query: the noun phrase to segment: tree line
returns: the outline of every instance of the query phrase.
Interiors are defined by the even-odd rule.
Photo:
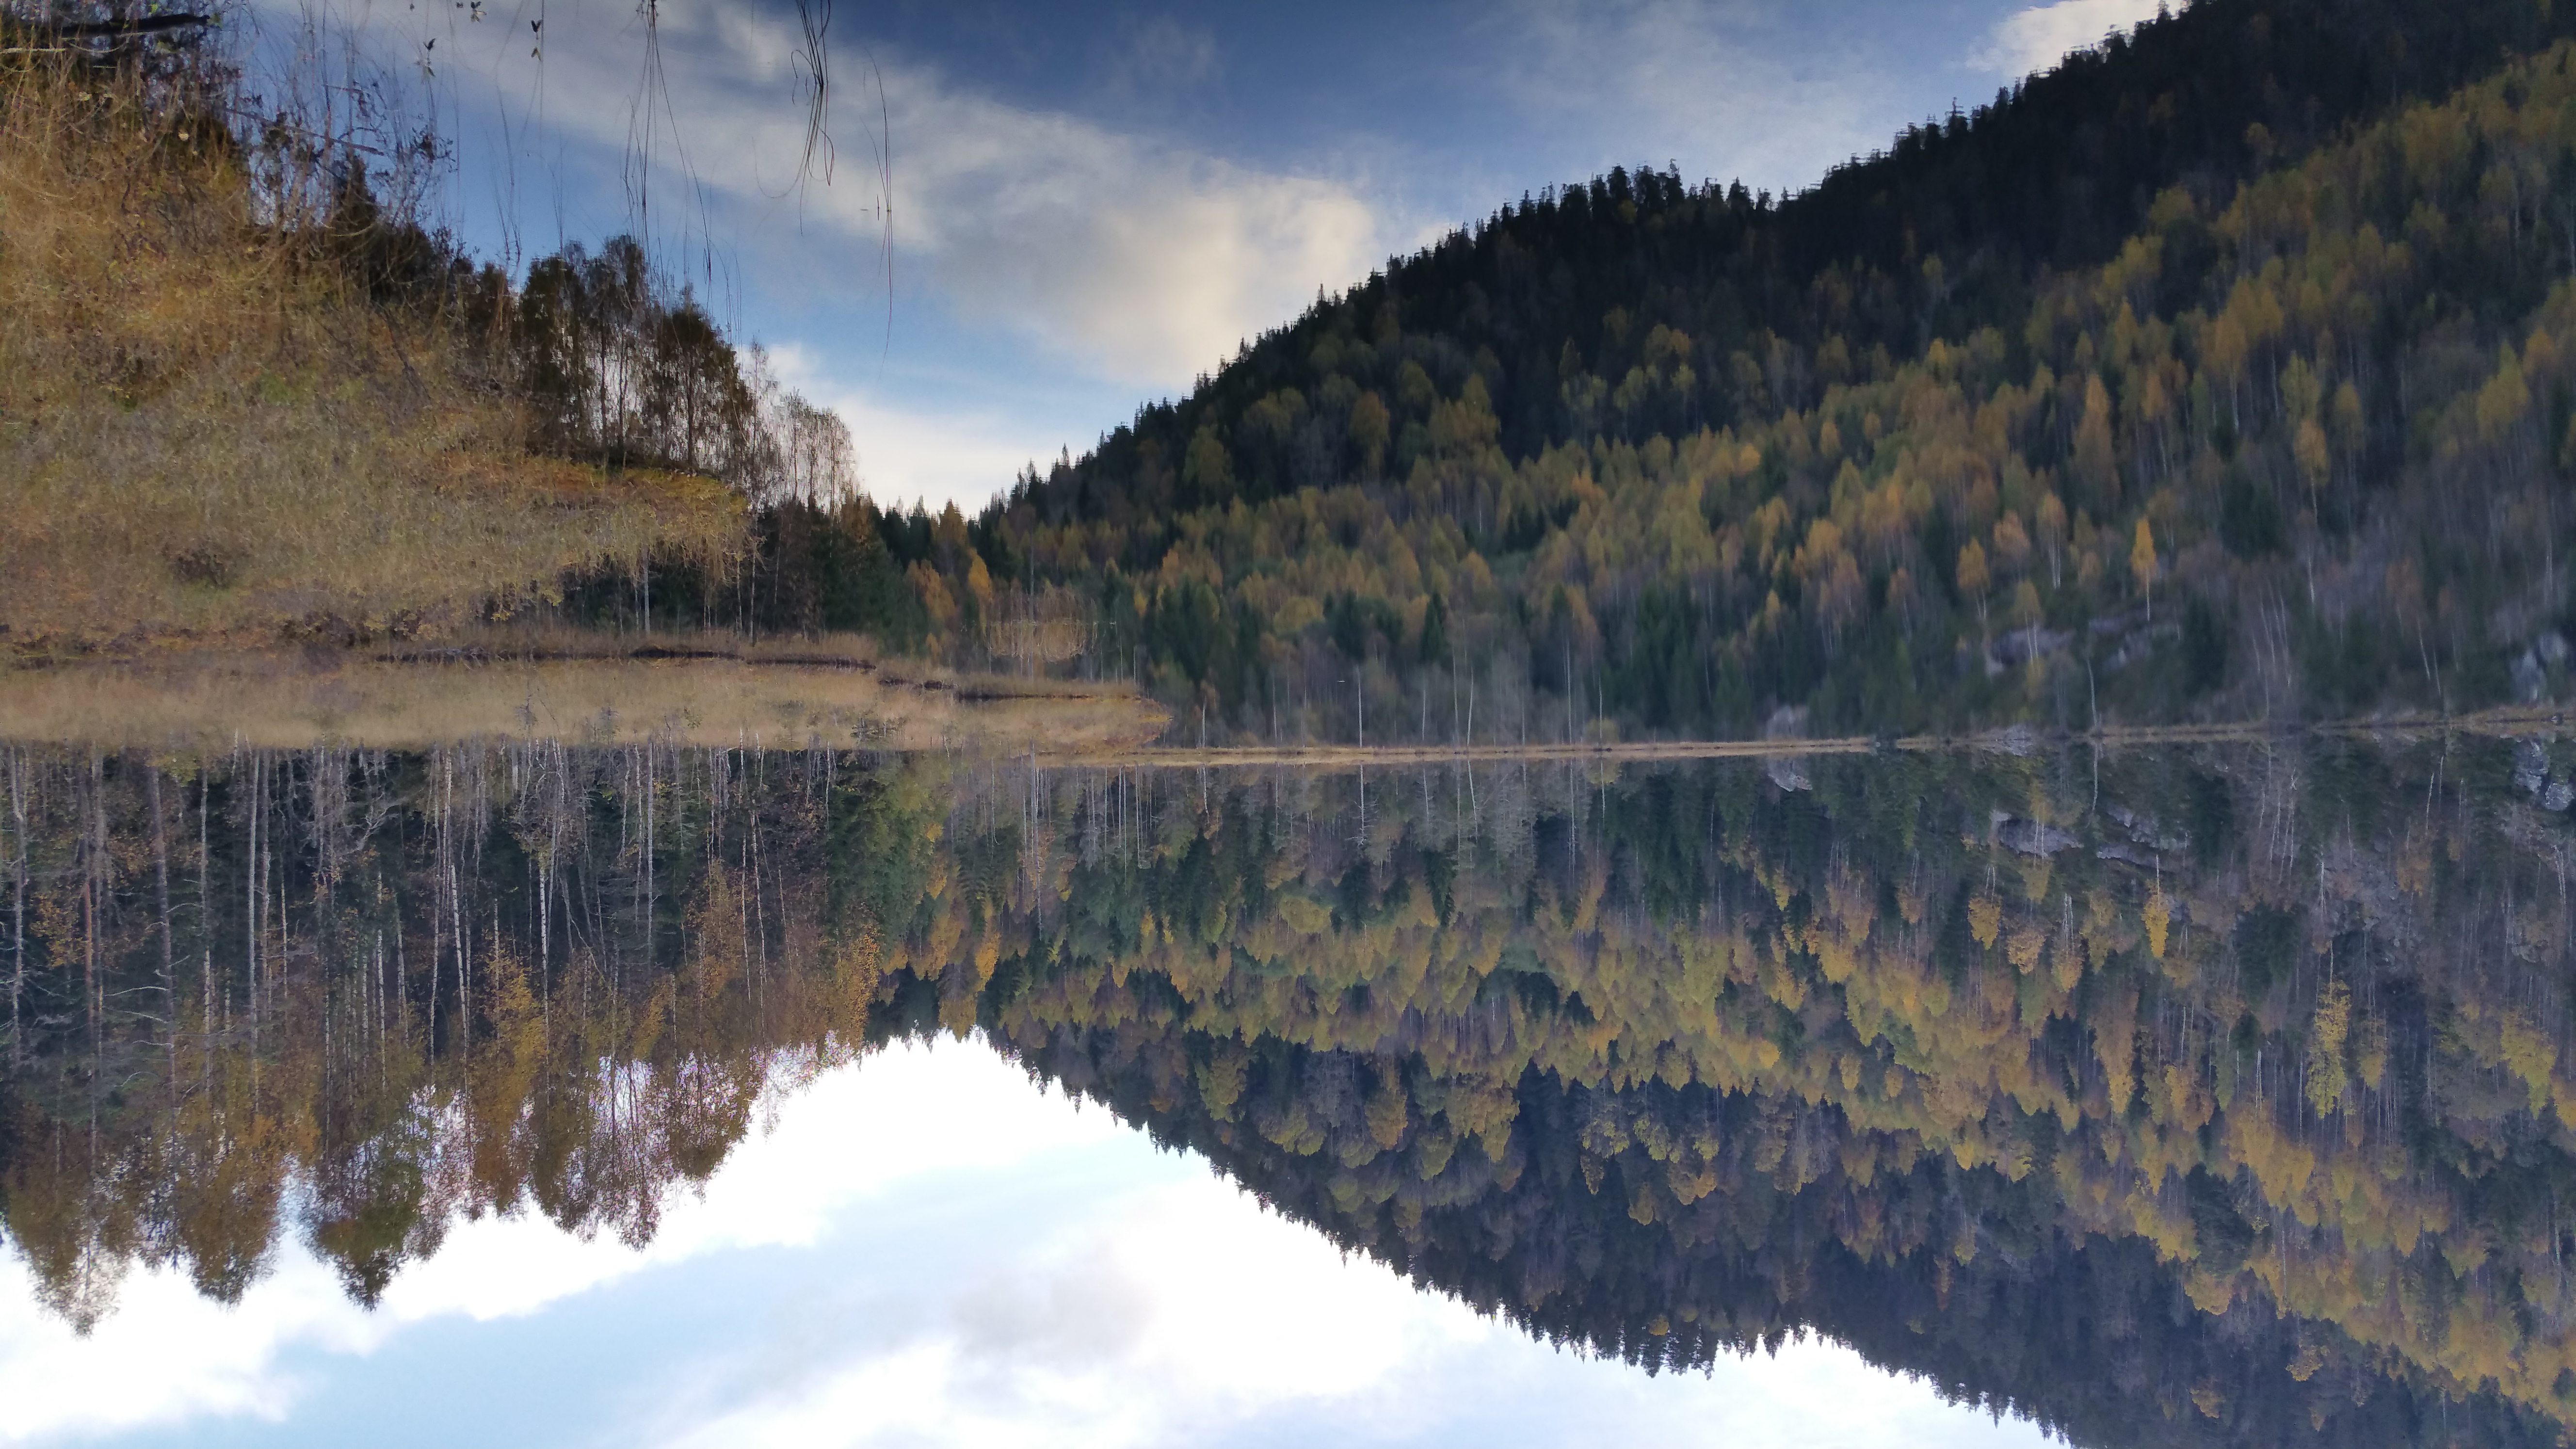
[[[938,581],[954,598],[968,573],[1087,596],[1104,669],[1134,673],[1212,739],[1358,739],[1362,712],[1397,736],[1479,739],[1757,733],[1784,708],[1849,731],[1963,730],[1983,724],[2460,711],[2559,690],[2567,597],[2557,564],[2570,219],[2564,18],[2521,7],[2212,3],[2182,9],[1781,199],[1642,167],[1528,196],[1266,334],[1182,401],[1145,408],[1088,454],[1023,478],[968,529],[974,557]]]

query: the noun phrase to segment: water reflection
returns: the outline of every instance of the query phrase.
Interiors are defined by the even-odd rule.
[[[1648,1378],[1617,1362],[1567,1356],[1335,1247],[1093,1107],[1078,1110],[980,1042],[938,1038],[882,1051],[778,1100],[774,1124],[750,1134],[703,1190],[675,1193],[649,1246],[564,1236],[537,1216],[459,1220],[435,1257],[406,1268],[372,1309],[353,1304],[308,1245],[291,1234],[238,1306],[212,1303],[170,1270],[139,1267],[87,1338],[32,1308],[13,1260],[0,1256],[0,1439],[214,1445],[535,1443],[664,1446],[1006,1444],[1042,1445],[1593,1444],[1608,1436],[1641,1442],[2036,1449],[2037,1431],[1940,1404],[1928,1389],[1873,1372],[1848,1351],[1812,1342],[1698,1378]]]
[[[780,1092],[897,1039],[982,1033],[1032,1072],[1204,1156],[1292,1220],[1536,1335],[1661,1372],[1812,1332],[2085,1443],[2556,1443],[2576,1413],[2576,1344],[2566,1335],[2569,1172],[2567,753],[2549,742],[2461,740],[2147,753],[1911,756],[1601,771],[1539,765],[1340,776],[1036,770],[927,758],[495,745],[397,756],[333,751],[155,760],[21,751],[7,755],[11,1051],[3,1206],[41,1300],[74,1326],[98,1323],[138,1263],[184,1272],[207,1298],[236,1301],[294,1239],[360,1304],[378,1302],[464,1221],[515,1209],[638,1245],[654,1239],[674,1185],[705,1182]]]

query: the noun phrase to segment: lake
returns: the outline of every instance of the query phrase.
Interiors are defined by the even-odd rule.
[[[8,1034],[0,1107],[0,1437],[43,1443],[1583,1444],[1618,1437],[1735,1444],[2556,1445],[2576,1422],[2569,878],[2576,744],[2541,734],[2314,735],[2109,747],[2078,739],[1694,761],[1569,757],[1190,767],[1185,751],[1135,764],[529,737],[404,749],[0,746],[0,881]]]

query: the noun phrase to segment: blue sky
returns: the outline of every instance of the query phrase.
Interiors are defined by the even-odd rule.
[[[878,496],[981,502],[1027,461],[1081,450],[1147,400],[1181,392],[1254,335],[1383,262],[1528,191],[1639,161],[1781,191],[1807,184],[1833,163],[2150,13],[2155,0],[1809,0],[1434,0],[1213,6],[837,0],[830,13],[829,174],[798,181],[805,129],[794,0],[661,0],[658,68],[631,0],[270,0],[248,12],[274,57],[311,29],[335,57],[351,36],[416,111],[433,112],[455,151],[436,209],[485,254],[520,256],[644,226],[744,337],[765,343],[788,382],[844,414]]]
[[[793,0],[661,0],[657,72],[633,0],[273,0],[252,12],[274,50],[312,16],[325,36],[354,35],[417,105],[433,106],[456,151],[439,209],[482,251],[523,255],[636,227],[639,188],[652,235],[742,333],[770,347],[782,376],[850,422],[873,493],[980,503],[1027,461],[1082,449],[1149,399],[1180,393],[1252,336],[1400,253],[1527,191],[1639,161],[1778,190],[1798,187],[1911,121],[1989,96],[2012,77],[2154,12],[2154,0],[1808,0],[1433,0],[1213,6],[837,0],[830,19],[830,177],[797,182],[805,126]]]
[[[355,1308],[300,1239],[283,1244],[238,1307],[211,1305],[172,1271],[129,1274],[114,1310],[85,1341],[39,1310],[15,1251],[0,1256],[0,1443],[219,1446],[535,1444],[705,1449],[943,1446],[1120,1449],[1166,1446],[1725,1444],[1735,1449],[2029,1449],[2051,1442],[2027,1422],[1995,1419],[1818,1341],[1718,1364],[1712,1374],[1656,1376],[1546,1348],[1269,1213],[1194,1157],[1158,1152],[1140,1132],[1037,1086],[979,1041],[896,1048],[772,1096],[765,1125],[699,1190],[673,1193],[649,1247],[571,1238],[530,1215],[459,1222],[436,1257],[405,1269],[374,1314]]]

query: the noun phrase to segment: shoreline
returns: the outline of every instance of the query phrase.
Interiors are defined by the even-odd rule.
[[[1289,767],[1317,768],[1390,764],[1557,762],[1572,763],[1794,758],[1850,755],[1980,753],[2019,757],[2083,745],[2106,749],[2281,743],[2310,738],[2415,739],[2446,735],[2509,738],[2552,735],[2566,730],[2564,711],[2532,707],[2446,717],[2407,716],[2357,720],[2099,727],[2089,731],[2044,730],[2021,725],[1957,736],[1853,736],[1768,739],[1454,745],[1185,747],[1146,749],[1111,757],[1081,757],[1070,762],[1164,769]]]
[[[1167,711],[1131,687],[1017,679],[904,665],[898,673],[872,659],[799,651],[742,655],[656,647],[617,654],[481,653],[426,660],[319,651],[189,656],[151,660],[56,661],[35,669],[0,669],[0,741],[145,749],[342,746],[399,749],[476,739],[553,741],[581,745],[665,744],[718,748],[1000,752],[1119,752],[1148,746],[1170,722]]]
[[[359,746],[401,748],[482,738],[606,745],[656,743],[711,747],[948,751],[1025,756],[1060,765],[1161,769],[1338,769],[1439,764],[1651,762],[1930,753],[2034,754],[2045,750],[2275,744],[2319,738],[2548,737],[2568,728],[2561,708],[2525,705],[2452,716],[2398,715],[2344,720],[2101,726],[2079,731],[2016,725],[1957,735],[1447,744],[1159,746],[1173,716],[1132,684],[1009,677],[880,660],[855,641],[783,640],[755,645],[647,635],[629,640],[478,642],[437,649],[212,651],[145,658],[53,658],[0,664],[0,741],[127,748]]]

